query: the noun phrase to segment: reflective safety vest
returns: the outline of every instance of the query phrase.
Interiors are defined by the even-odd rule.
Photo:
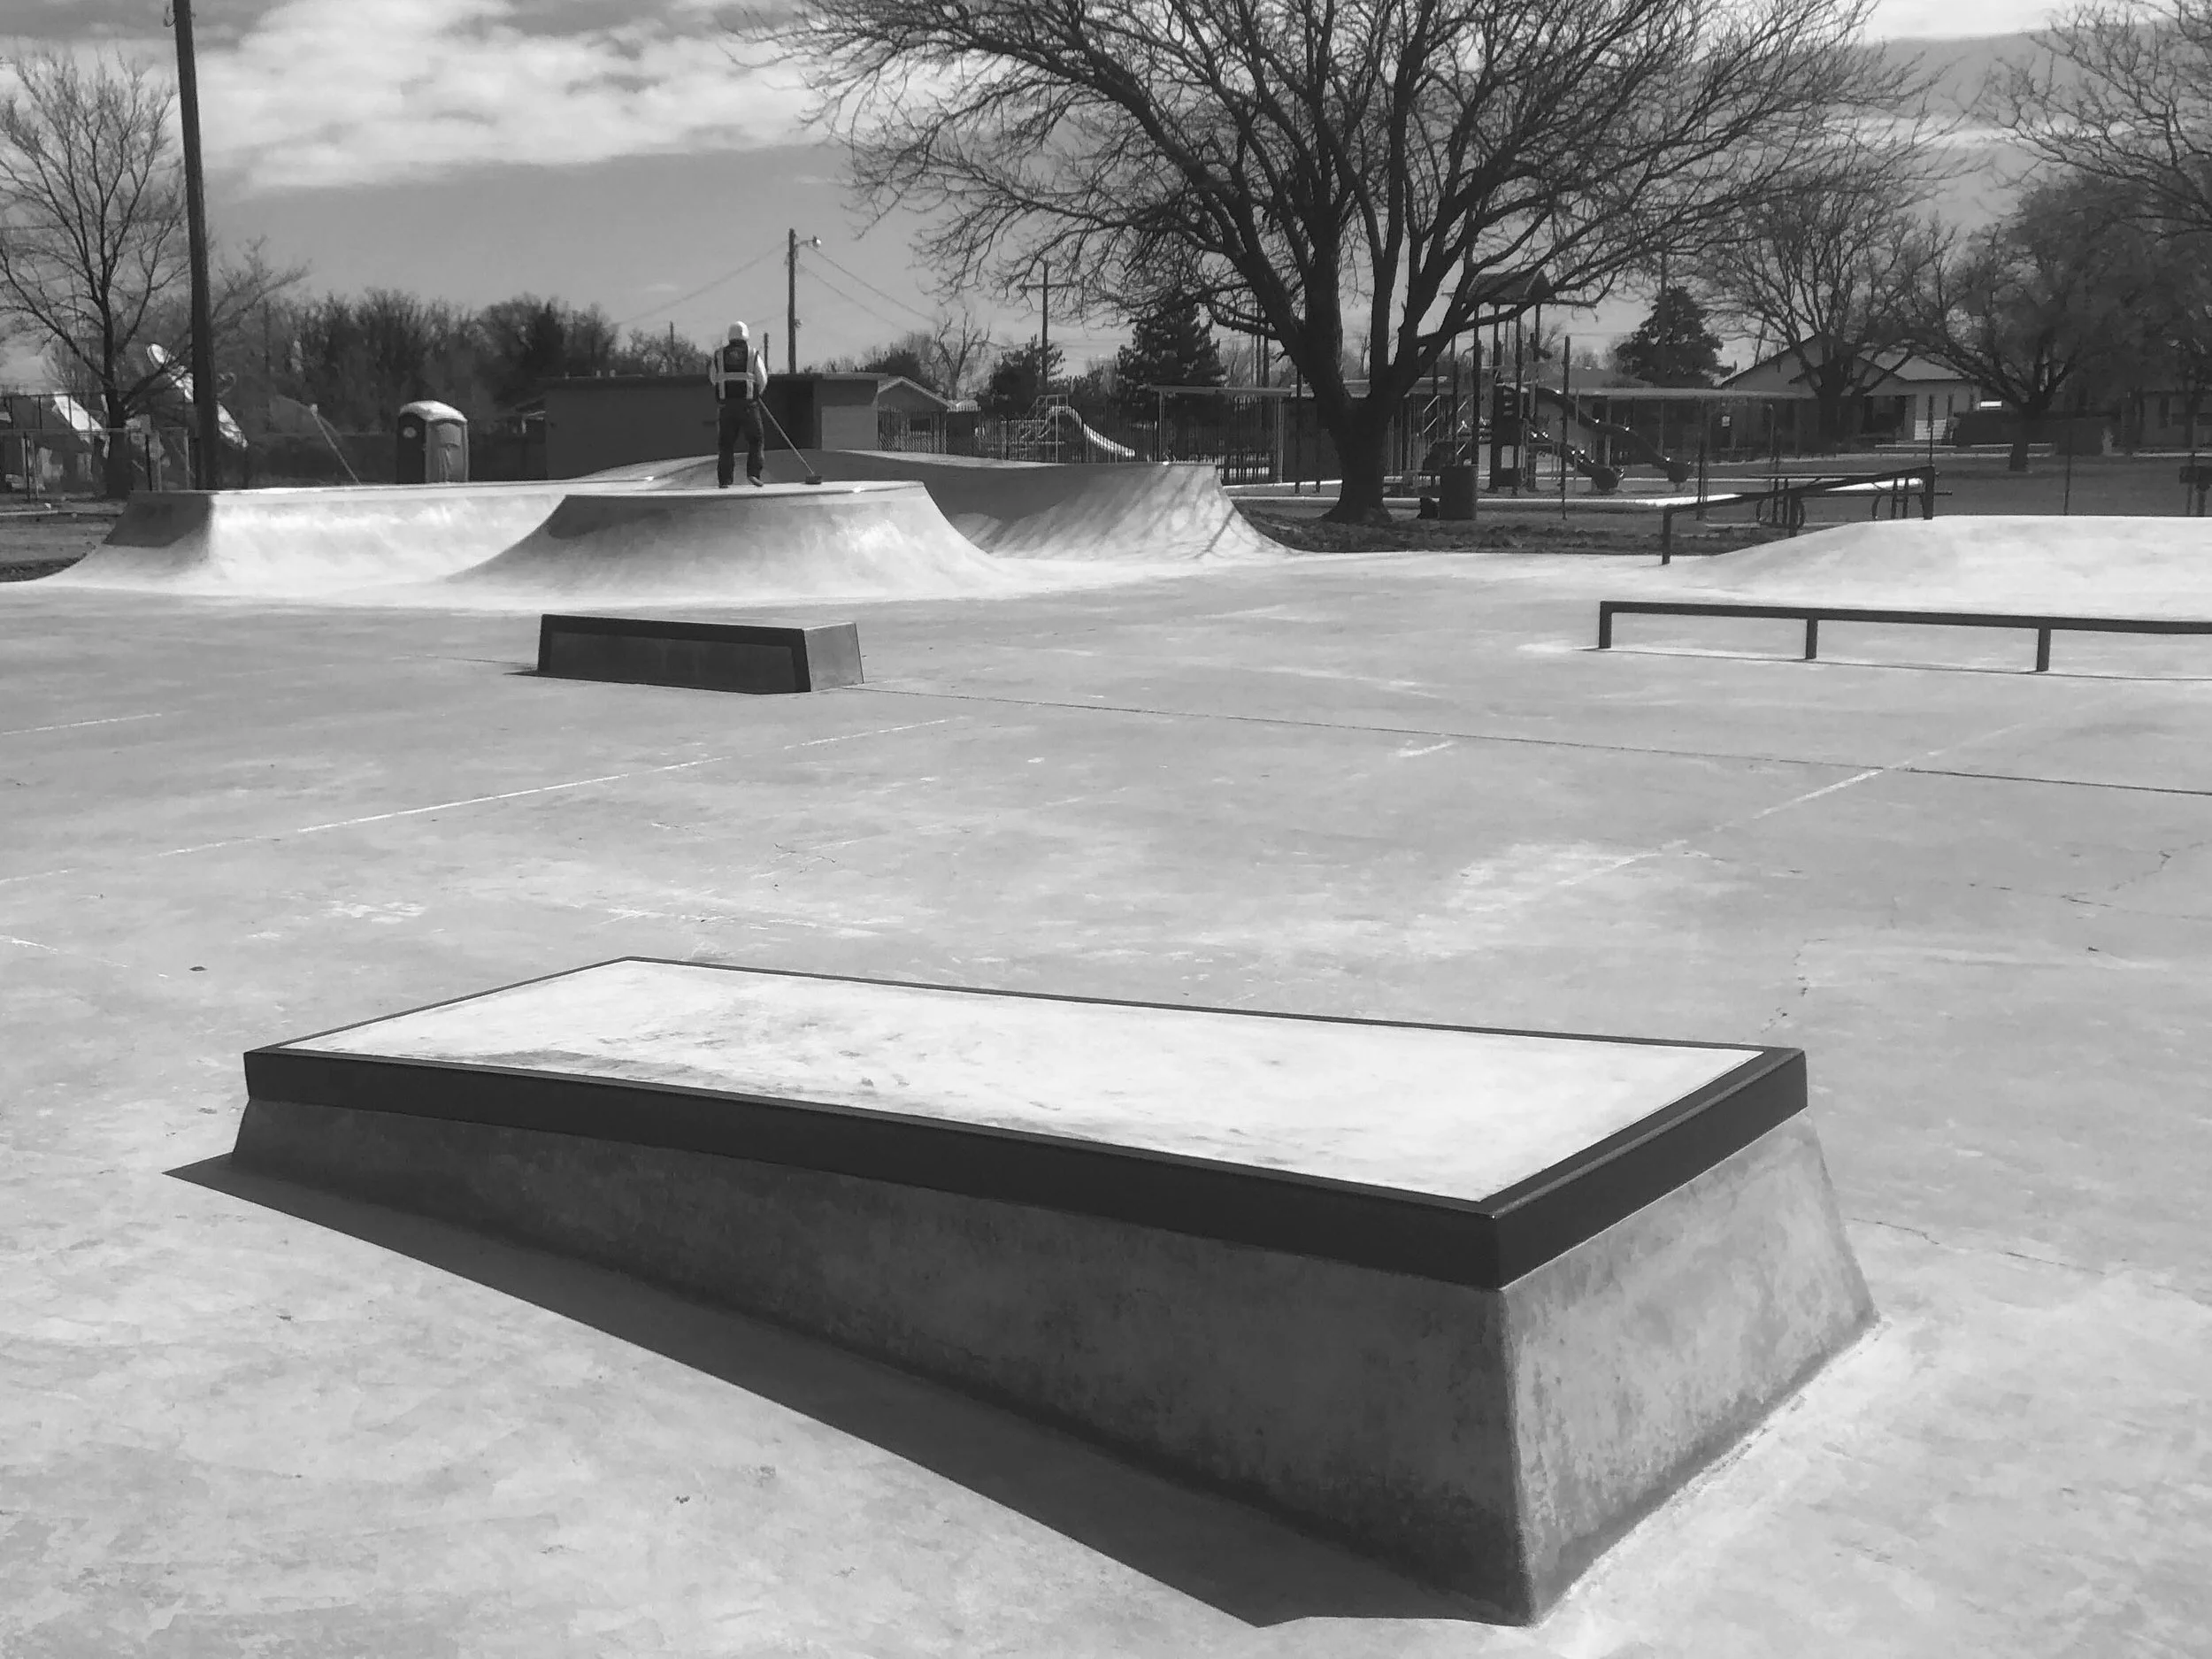
[[[719,365],[723,376],[719,395],[723,401],[751,402],[756,393],[750,367],[749,342],[741,340],[728,342],[720,349]]]

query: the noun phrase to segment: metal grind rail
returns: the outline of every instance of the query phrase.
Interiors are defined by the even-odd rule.
[[[1716,602],[1601,601],[1599,608],[1597,649],[1611,649],[1616,614],[1767,618],[1802,621],[1805,628],[1804,661],[1817,660],[1819,626],[1823,621],[2032,630],[2038,634],[2034,672],[2048,672],[2053,634],[2060,632],[2212,636],[2212,619],[2133,618]]]
[[[1893,518],[1905,517],[1908,505],[1916,503],[1924,518],[1933,519],[1936,491],[1936,469],[1926,466],[1869,473],[1814,475],[1793,479],[1781,476],[1762,489],[1705,497],[1697,502],[1673,503],[1662,509],[1662,565],[1671,564],[1671,526],[1676,513],[1688,511],[1702,514],[1712,508],[1752,503],[1758,507],[1757,518],[1796,534],[1805,526],[1805,500],[1813,496],[1863,490],[1870,493],[1870,519],[1878,518],[1886,503]]]

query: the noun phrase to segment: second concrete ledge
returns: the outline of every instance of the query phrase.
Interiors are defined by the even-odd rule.
[[[856,623],[708,622],[641,617],[547,614],[541,618],[537,671],[546,676],[757,694],[806,692],[859,684],[864,678]]]
[[[1463,1594],[1494,1618],[1532,1620],[1617,1536],[1766,1415],[1871,1318],[1804,1104],[1803,1059],[1793,1050],[1658,1043],[1080,1001],[627,959],[251,1053],[236,1159],[249,1167],[492,1229],[774,1318],[987,1396],[1253,1501]]]

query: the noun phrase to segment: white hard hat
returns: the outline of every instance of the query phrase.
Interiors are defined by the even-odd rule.
[[[727,333],[727,337],[731,342],[747,338],[748,334],[748,326],[743,321],[736,321],[730,324]]]

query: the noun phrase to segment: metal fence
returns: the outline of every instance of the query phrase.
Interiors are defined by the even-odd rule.
[[[165,427],[91,428],[58,426],[0,430],[0,499],[59,502],[139,492],[193,488],[192,434],[188,429]],[[220,466],[222,488],[394,483],[397,476],[396,437],[392,432],[331,432],[314,434],[266,434],[224,448]],[[538,479],[546,476],[542,430],[471,432],[471,479],[492,482]]]
[[[21,499],[61,501],[92,498],[134,490],[187,488],[191,476],[191,436],[180,429],[140,428],[81,428],[60,426],[0,429],[0,493]]]

